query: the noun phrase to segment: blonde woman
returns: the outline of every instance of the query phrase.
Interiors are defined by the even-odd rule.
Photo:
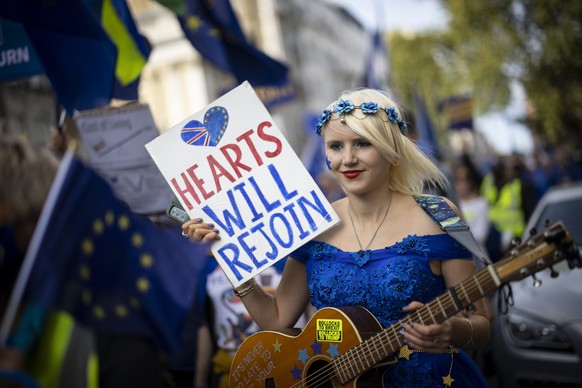
[[[471,253],[457,243],[438,226],[419,204],[427,199],[443,202],[459,215],[459,210],[446,198],[422,195],[426,184],[441,185],[446,181],[441,172],[416,146],[407,136],[406,125],[402,112],[390,97],[377,90],[360,89],[344,93],[323,111],[315,131],[322,137],[329,168],[347,195],[332,204],[342,222],[295,251],[287,261],[282,278],[274,296],[252,282],[242,285],[236,290],[253,318],[263,330],[281,331],[293,326],[310,301],[318,310],[324,307],[363,306],[385,327],[393,325],[424,305],[475,273],[476,269]],[[482,302],[476,301],[473,314],[458,314],[438,323],[426,323],[410,320],[398,327],[400,349],[395,354],[399,359],[382,375],[384,386],[488,386],[483,375],[463,349],[483,346],[489,340],[490,328]],[[217,230],[203,222],[189,221],[183,225],[183,231],[193,240],[209,241],[219,238]]]

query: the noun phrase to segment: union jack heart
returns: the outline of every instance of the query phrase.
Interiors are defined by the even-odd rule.
[[[181,139],[187,144],[195,146],[216,146],[219,142],[227,128],[229,117],[227,110],[224,107],[216,106],[209,109],[204,116],[204,123],[194,120],[189,121],[181,130]]]

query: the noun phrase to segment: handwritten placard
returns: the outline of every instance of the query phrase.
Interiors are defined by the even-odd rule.
[[[286,256],[294,250],[336,224],[340,220],[277,126],[249,83],[245,82],[218,99],[202,110],[179,123],[146,145],[148,151],[191,219],[201,218],[206,222],[213,223],[220,232],[221,239],[211,245],[212,252],[235,288]]]
[[[127,203],[133,211],[142,214],[156,214],[163,213],[172,197],[172,193],[159,170],[143,146],[158,136],[159,132],[155,124],[148,105],[139,103],[131,103],[120,107],[110,107],[83,111],[78,113],[74,117],[85,150],[92,166],[106,178],[118,197]]]

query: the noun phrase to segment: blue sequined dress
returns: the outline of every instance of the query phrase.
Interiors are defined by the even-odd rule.
[[[312,304],[317,308],[351,306],[356,305],[364,307],[374,314],[381,324],[386,327],[405,317],[406,313],[401,309],[412,301],[429,302],[446,291],[443,277],[432,273],[428,260],[445,260],[455,258],[472,259],[471,253],[447,234],[418,236],[412,234],[401,241],[383,249],[369,250],[358,252],[345,252],[329,244],[317,241],[310,241],[292,254],[293,258],[305,263]],[[432,354],[417,352],[410,354],[408,360],[401,358],[385,373],[384,384],[391,387],[441,387],[446,380],[448,387],[451,380],[444,377],[451,375],[453,387],[488,387],[487,383],[478,367],[463,350],[456,353]]]

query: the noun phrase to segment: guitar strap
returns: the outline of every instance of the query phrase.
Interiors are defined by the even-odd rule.
[[[434,195],[425,195],[421,196],[414,196],[414,198],[424,211],[439,225],[441,229],[448,233],[451,237],[464,246],[484,265],[486,266],[492,263],[486,252],[476,240],[469,227],[461,219],[441,196]]]

